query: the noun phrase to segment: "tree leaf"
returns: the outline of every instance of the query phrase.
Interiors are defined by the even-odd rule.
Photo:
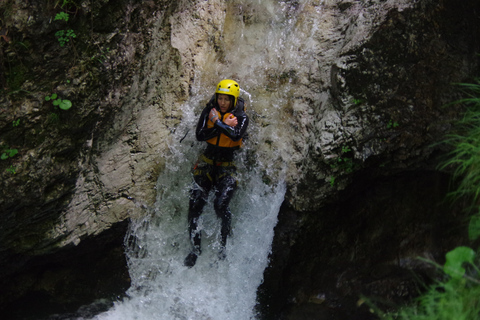
[[[9,154],[8,155],[9,157],[13,157],[14,156],[18,153],[18,149],[10,149],[8,150],[7,150]]]
[[[460,246],[451,251],[446,254],[446,262],[443,268],[444,272],[449,275],[454,279],[458,279],[462,278],[465,273],[465,269],[461,265],[466,262],[472,263],[475,257],[475,253],[472,249],[468,247]]]
[[[71,108],[72,106],[72,104],[70,100],[62,100],[62,101],[59,106],[62,110],[67,110]]]

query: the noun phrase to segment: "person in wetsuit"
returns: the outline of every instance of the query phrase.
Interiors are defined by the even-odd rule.
[[[207,141],[207,147],[200,156],[193,169],[194,184],[190,192],[190,196],[188,216],[188,228],[192,249],[184,261],[185,266],[190,267],[194,266],[198,257],[201,253],[201,231],[198,225],[198,220],[206,203],[211,190],[215,190],[214,209],[217,215],[221,220],[221,246],[218,257],[224,260],[226,242],[230,232],[232,215],[229,208],[229,203],[237,186],[236,173],[236,167],[234,163],[234,152],[240,148],[247,129],[249,120],[244,110],[244,100],[239,97],[240,88],[237,82],[227,79],[219,82],[216,88],[215,94],[201,113],[196,129],[196,137],[198,141]]]

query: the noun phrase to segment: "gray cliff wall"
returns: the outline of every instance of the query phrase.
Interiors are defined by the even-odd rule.
[[[269,11],[251,2],[128,0],[79,1],[64,8],[53,2],[8,0],[0,3],[0,111],[1,150],[18,149],[18,154],[0,162],[1,194],[0,255],[3,281],[27,271],[32,260],[48,267],[43,257],[68,252],[81,257],[78,248],[88,240],[103,239],[94,246],[99,253],[124,235],[127,219],[145,214],[142,204],[150,206],[154,203],[156,178],[163,168],[163,154],[167,152],[169,139],[182,119],[181,107],[190,97],[197,70],[206,69],[210,64],[228,65],[228,52],[235,43],[239,24],[246,30],[261,30],[268,21]],[[268,102],[275,90],[286,92],[280,112],[285,125],[282,146],[272,146],[264,140],[258,147],[259,157],[271,159],[273,168],[287,161],[287,197],[282,210],[273,251],[273,268],[268,279],[274,289],[282,278],[287,283],[302,273],[308,278],[315,267],[295,270],[296,252],[303,252],[307,246],[295,247],[293,243],[308,243],[316,239],[303,229],[309,224],[321,231],[333,212],[341,212],[345,196],[354,197],[362,185],[375,185],[376,178],[387,179],[412,170],[433,171],[443,150],[428,147],[449,130],[458,110],[441,108],[459,96],[452,83],[470,80],[478,74],[478,4],[474,1],[387,1],[348,1],[285,2],[286,18],[296,17],[294,32],[298,32],[297,57],[309,63],[288,62],[258,76],[258,84],[249,91]],[[324,283],[320,279],[316,288],[294,290],[281,287],[282,296],[276,296],[277,301],[311,295]],[[74,103],[70,110],[59,110],[44,98],[53,93]],[[78,36],[61,48],[55,33],[69,28]],[[320,249],[301,255],[303,260],[323,264],[325,252]],[[25,281],[15,294],[1,299],[4,303],[20,296],[34,286]],[[258,127],[274,126],[277,122],[251,115]],[[71,19],[66,22],[53,19],[59,11],[69,11]],[[345,237],[347,248],[360,239]],[[348,218],[340,232],[350,234]],[[37,288],[53,294],[47,283]],[[210,85],[219,79],[201,79]],[[281,155],[277,159],[271,155],[274,151]],[[327,248],[333,245],[322,239]]]
[[[420,261],[418,257],[444,264],[445,253],[459,245],[468,245],[466,218],[461,203],[451,204],[445,197],[452,187],[450,175],[436,171],[446,152],[440,145],[433,146],[451,128],[452,120],[458,116],[455,107],[444,105],[459,98],[460,91],[452,84],[472,80],[478,75],[479,28],[479,3],[472,1],[459,4],[452,1],[429,2],[423,1],[406,10],[392,10],[369,37],[356,46],[344,51],[331,66],[330,101],[337,115],[317,136],[330,135],[334,143],[323,144],[321,148],[311,148],[302,171],[311,173],[290,190],[295,190],[281,211],[276,229],[270,265],[259,293],[266,319],[316,319],[324,317],[338,319],[377,319],[365,305],[360,303],[363,296],[385,309],[401,305],[414,297],[437,274],[431,264]],[[318,172],[329,172],[328,163],[336,178],[330,185],[318,176]],[[325,161],[324,149],[332,150],[334,162]],[[342,12],[355,8],[350,2]]]

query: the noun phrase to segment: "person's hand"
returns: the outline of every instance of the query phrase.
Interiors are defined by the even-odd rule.
[[[224,123],[230,126],[235,127],[238,123],[238,121],[236,117],[231,114],[225,119],[224,118]]]
[[[219,119],[218,114],[215,108],[212,108],[209,114],[209,118],[211,122],[212,121],[215,125],[215,122]]]

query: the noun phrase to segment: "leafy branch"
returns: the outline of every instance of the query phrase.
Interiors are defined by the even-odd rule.
[[[61,47],[64,47],[66,43],[68,43],[71,39],[76,38],[77,35],[75,33],[73,29],[61,29],[63,30],[58,30],[55,34],[56,38],[57,37]],[[55,21],[59,21],[57,20],[68,22],[70,17],[71,16],[67,13],[62,11],[62,12],[57,13],[54,19]]]
[[[58,20],[62,20],[66,22],[68,22],[69,18],[69,14],[65,12],[59,12],[61,13],[57,13],[54,20],[56,21]]]
[[[67,30],[60,30],[55,33],[56,38],[57,37],[61,47],[65,46],[66,43],[70,41],[70,39],[75,38],[76,38],[76,34],[74,33],[73,29],[69,29]]]

